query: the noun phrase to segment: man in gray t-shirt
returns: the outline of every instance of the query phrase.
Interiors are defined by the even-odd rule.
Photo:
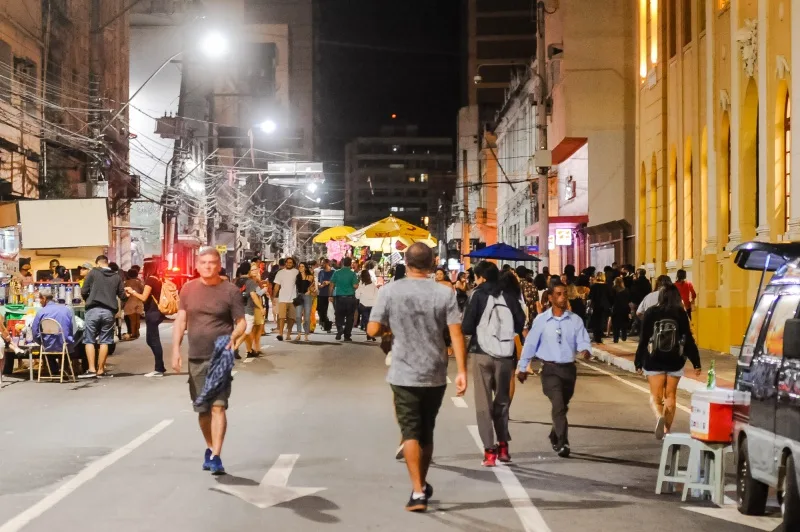
[[[458,367],[458,374],[455,380],[458,396],[463,395],[467,387],[465,343],[461,328],[461,318],[454,291],[436,283],[428,277],[434,265],[434,252],[423,243],[414,243],[406,252],[407,278],[390,283],[379,290],[376,302],[371,311],[367,334],[376,337],[389,330],[393,334],[392,361],[387,378],[394,395],[395,414],[402,433],[404,454],[414,490],[405,508],[410,511],[425,511],[433,489],[425,480],[433,452],[433,435],[436,417],[445,393],[448,361],[444,337],[445,330],[449,330]]]

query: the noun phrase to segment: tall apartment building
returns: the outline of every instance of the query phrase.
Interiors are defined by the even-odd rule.
[[[345,223],[356,227],[365,225],[390,215],[396,216],[416,225],[428,226],[433,207],[443,189],[442,185],[431,186],[431,178],[448,180],[446,172],[453,168],[452,138],[420,137],[416,126],[384,126],[378,137],[359,137],[347,144],[345,152]],[[437,195],[436,199],[428,200],[431,194]]]
[[[127,113],[122,112],[112,120],[128,99],[128,67],[129,43],[127,3],[123,0],[54,0],[47,2],[36,0],[1,0],[0,5],[0,120],[0,179],[6,183],[0,187],[0,196],[6,199],[24,197],[66,198],[73,197],[107,197],[112,218],[111,227],[113,236],[110,254],[123,265],[130,264],[128,218],[129,203],[136,195],[135,179],[130,176],[128,160],[128,135]]]
[[[41,2],[21,2],[17,0],[0,0],[0,5],[3,15],[0,19],[0,197],[6,200],[16,197],[38,197],[42,150],[41,139],[41,120],[42,114],[40,70],[42,62],[41,34],[42,36]],[[27,9],[32,10],[29,17]]]
[[[147,0],[135,6],[134,38],[139,44],[131,67],[142,84],[163,62],[179,52],[178,66],[160,71],[134,99],[132,112],[145,143],[167,155],[153,158],[152,148],[135,154],[143,168],[152,168],[147,192],[151,195],[164,194],[177,214],[176,234],[166,234],[151,207],[143,206],[137,220],[149,228],[149,253],[157,254],[164,236],[176,244],[171,259],[189,268],[190,250],[205,242],[228,246],[230,262],[247,254],[267,254],[276,242],[282,246],[294,206],[308,201],[302,197],[283,202],[294,190],[265,183],[268,162],[284,160],[310,160],[313,156],[313,23],[310,1],[250,2],[243,0],[210,0],[200,5],[190,0],[176,0],[166,3]],[[198,52],[198,46],[213,31],[222,36],[228,54],[215,59]],[[274,132],[265,133],[259,126],[268,120],[274,124]],[[293,232],[298,239],[303,237],[301,231]]]
[[[474,247],[495,243],[497,238],[495,211],[496,194],[489,187],[471,187],[466,185],[481,182],[497,182],[497,166],[493,151],[493,136],[486,136],[486,126],[493,123],[495,115],[504,103],[512,74],[525,70],[535,52],[536,35],[535,12],[536,0],[466,0],[465,5],[465,68],[462,90],[463,107],[458,116],[457,162],[456,167],[458,178],[453,208],[454,222],[448,227],[447,238],[464,255]]]

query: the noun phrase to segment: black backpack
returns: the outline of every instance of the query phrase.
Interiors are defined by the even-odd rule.
[[[653,332],[650,341],[650,351],[651,355],[662,354],[667,355],[678,354],[682,354],[683,348],[683,339],[679,332],[678,322],[670,318],[665,318],[655,322]]]

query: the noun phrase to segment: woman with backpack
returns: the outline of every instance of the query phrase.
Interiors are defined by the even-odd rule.
[[[645,312],[640,338],[635,360],[635,366],[638,373],[646,375],[650,386],[650,404],[657,418],[655,437],[660,440],[670,431],[675,414],[677,389],[687,357],[691,362],[698,377],[701,373],[701,362],[698,349],[693,337],[688,316],[684,308],[678,288],[673,285],[663,287],[659,295],[658,304]]]
[[[159,327],[165,317],[159,306],[165,282],[161,279],[162,274],[157,263],[147,263],[145,267],[145,282],[141,294],[130,287],[126,287],[126,291],[129,297],[134,297],[144,303],[144,307],[146,330],[146,342],[152,351],[155,359],[155,367],[153,371],[144,375],[146,377],[163,377],[166,370],[163,358],[163,349],[160,338]],[[178,293],[173,283],[169,281],[170,289]]]
[[[474,361],[474,378],[475,400],[478,429],[484,448],[483,467],[494,467],[498,460],[505,463],[510,462],[509,445],[510,437],[509,430],[510,384],[516,368],[515,337],[523,332],[525,317],[520,301],[520,295],[512,288],[513,282],[507,278],[502,283],[497,265],[483,260],[474,269],[477,286],[465,309],[462,325],[463,333],[471,337],[468,349]]]

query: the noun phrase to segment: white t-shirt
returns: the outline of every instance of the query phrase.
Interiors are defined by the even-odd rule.
[[[361,282],[356,290],[355,296],[359,303],[365,307],[373,307],[377,298],[378,292],[377,284],[373,283],[366,285]]]
[[[660,291],[659,290],[655,290],[644,297],[642,301],[637,309],[637,316],[642,316],[650,308],[657,305]]]
[[[296,269],[286,270],[288,269],[282,269],[276,274],[274,284],[280,285],[280,289],[278,297],[278,303],[291,303],[292,301],[297,295],[296,281],[300,271]]]

